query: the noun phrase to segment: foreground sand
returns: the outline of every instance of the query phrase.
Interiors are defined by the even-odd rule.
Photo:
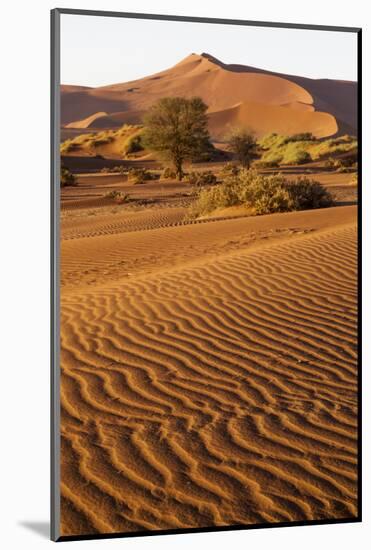
[[[134,531],[348,517],[356,516],[356,208],[348,206],[315,211],[177,225],[183,213],[180,208],[118,216],[112,226],[106,213],[88,217],[68,216],[62,222],[61,270],[62,334],[61,338],[62,394],[62,534]]]

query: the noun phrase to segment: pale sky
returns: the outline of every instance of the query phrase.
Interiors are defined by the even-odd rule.
[[[198,23],[148,20],[62,14],[61,19],[61,83],[66,84],[97,86],[124,82],[137,79],[169,68],[191,53],[208,53],[225,63],[242,64],[287,74],[318,78],[357,80],[357,33],[256,27]]]

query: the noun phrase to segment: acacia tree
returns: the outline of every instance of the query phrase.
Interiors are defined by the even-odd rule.
[[[250,168],[251,161],[256,151],[257,145],[256,140],[253,134],[247,130],[243,129],[236,128],[230,132],[226,139],[232,152],[236,155],[240,163],[245,167]]]
[[[144,118],[145,128],[143,138],[145,146],[160,153],[163,157],[173,164],[177,179],[182,180],[183,174],[183,165],[185,161],[191,159],[200,154],[210,146],[206,112],[207,106],[198,96],[188,99],[181,97],[164,97],[157,101],[150,109]]]

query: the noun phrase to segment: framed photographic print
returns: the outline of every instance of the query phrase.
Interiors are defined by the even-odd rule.
[[[52,540],[67,540],[361,521],[360,414],[360,282],[361,76],[361,29],[352,28],[60,9],[52,14]]]

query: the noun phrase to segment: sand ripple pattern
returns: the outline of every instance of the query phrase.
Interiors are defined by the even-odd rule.
[[[356,393],[357,389],[356,354],[356,229],[350,225],[300,237],[257,250],[234,251],[223,257],[128,280],[87,288],[83,296],[73,289],[63,294],[61,349],[62,383],[62,534],[135,531],[332,518],[348,518],[356,515]]]

